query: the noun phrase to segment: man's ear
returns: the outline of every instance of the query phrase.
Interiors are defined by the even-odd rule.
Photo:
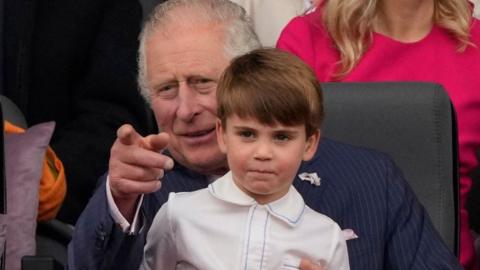
[[[316,129],[316,130],[311,136],[307,138],[307,140],[303,156],[303,160],[306,161],[312,159],[315,154],[317,150],[320,139],[321,132],[320,129]]]
[[[223,126],[222,125],[221,120],[217,118],[216,123],[216,134],[217,140],[219,147],[220,151],[225,154],[226,152],[226,145],[224,135],[225,131]]]

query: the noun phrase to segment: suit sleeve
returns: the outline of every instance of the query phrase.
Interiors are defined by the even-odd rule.
[[[424,208],[417,199],[413,191],[404,179],[400,170],[391,163],[387,168],[387,192],[388,214],[387,223],[388,232],[386,238],[386,250],[385,259],[386,269],[462,269],[457,259],[444,243],[432,223]]]
[[[103,184],[99,187],[94,195],[91,199],[77,222],[73,237],[68,247],[68,269],[72,270],[89,269],[138,269],[142,258],[142,254],[145,243],[146,235],[150,222],[145,222],[145,229],[140,231],[137,235],[130,235],[123,233],[120,227],[116,225],[110,214],[108,206],[105,188],[106,174],[103,178]],[[142,208],[142,215],[145,211],[145,199]],[[154,209],[158,209],[159,205],[154,203]]]

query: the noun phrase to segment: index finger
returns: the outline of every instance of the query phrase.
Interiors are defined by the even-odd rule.
[[[117,137],[122,144],[128,145],[132,145],[142,140],[142,136],[136,132],[136,130],[129,124],[123,124],[117,131]]]

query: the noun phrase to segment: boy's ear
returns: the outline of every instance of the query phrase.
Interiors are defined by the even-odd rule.
[[[304,153],[303,156],[303,160],[306,161],[312,159],[316,152],[320,139],[321,132],[320,129],[317,129],[311,136],[307,138],[307,140]]]
[[[220,151],[225,154],[226,152],[226,147],[224,135],[224,127],[222,127],[222,125],[221,120],[217,118],[216,123],[216,134],[217,140],[219,147]]]

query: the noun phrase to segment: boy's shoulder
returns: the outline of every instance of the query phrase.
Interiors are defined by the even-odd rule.
[[[304,226],[310,227],[313,230],[321,232],[332,231],[340,232],[341,230],[340,226],[332,219],[326,215],[316,211],[309,207],[310,206],[305,205],[305,209],[302,224],[306,224]]]
[[[170,211],[168,212],[180,215],[186,214],[186,212],[197,211],[203,206],[207,205],[211,203],[210,201],[212,198],[207,188],[203,188],[195,191],[187,192],[173,192],[169,193],[168,200],[165,204],[166,204]]]
[[[174,204],[177,206],[180,206],[186,204],[190,206],[192,202],[205,200],[206,198],[204,197],[212,197],[209,193],[208,188],[203,188],[198,190],[187,192],[170,192],[169,194],[167,203],[171,205]]]

